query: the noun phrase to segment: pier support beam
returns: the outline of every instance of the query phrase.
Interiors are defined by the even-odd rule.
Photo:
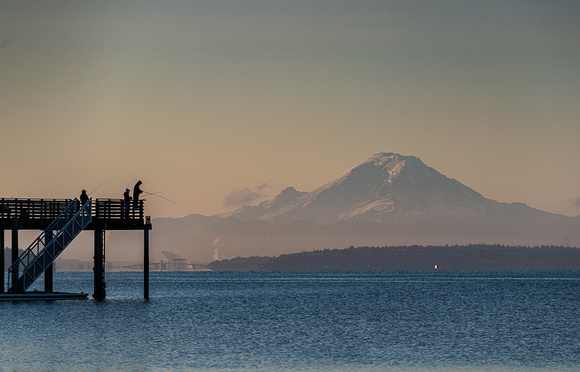
[[[12,240],[11,245],[12,243],[11,256],[11,263],[13,264],[17,261],[19,256],[18,247],[18,219],[15,217],[12,221],[12,232],[11,236]],[[13,270],[13,276],[11,279],[13,292],[21,291],[18,285],[18,270]]]
[[[4,279],[5,267],[5,232],[3,228],[0,228],[0,266],[2,274],[1,277],[0,293],[4,293],[5,291],[5,283]]]
[[[52,264],[45,270],[44,275],[44,282],[45,292],[50,293],[54,292],[53,291],[53,265],[55,264]]]
[[[149,299],[149,230],[147,227],[144,231],[144,261],[143,265],[144,271],[144,299]]]
[[[44,282],[45,292],[49,293],[53,292],[53,267],[54,263],[53,263],[45,270],[44,275]],[[45,237],[45,246],[53,237],[53,232],[51,231],[47,231]]]
[[[105,250],[104,241],[105,229],[101,227],[95,227],[94,234],[94,268],[93,266],[94,273],[94,289],[93,298],[98,301],[104,300],[106,296],[105,269],[105,255],[104,248]]]

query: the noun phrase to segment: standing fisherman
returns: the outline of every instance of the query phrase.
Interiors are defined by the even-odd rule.
[[[133,191],[133,198],[134,210],[139,210],[139,195],[144,192],[140,189],[140,185],[143,183],[139,180],[135,185]]]
[[[122,215],[124,219],[129,219],[129,212],[131,199],[132,199],[130,195],[129,196],[130,190],[127,188],[124,193],[123,196],[123,211]]]
[[[88,201],[88,196],[86,192],[87,191],[83,189],[80,196],[79,201],[77,201],[77,203],[76,210],[78,211],[81,207],[83,205]]]
[[[87,202],[89,198],[87,194],[86,190],[83,189],[81,194],[80,197],[80,201],[81,205],[83,205]]]

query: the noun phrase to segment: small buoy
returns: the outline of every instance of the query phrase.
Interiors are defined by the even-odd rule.
[[[438,268],[438,266],[436,263],[434,267],[437,271]]]

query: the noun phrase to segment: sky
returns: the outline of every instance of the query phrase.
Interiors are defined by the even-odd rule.
[[[522,202],[539,209],[573,216],[580,213],[580,1],[452,0],[433,1],[335,0],[81,1],[0,1],[0,154],[3,159],[0,196],[27,198],[77,198],[83,188],[96,198],[118,198],[139,179],[146,193],[146,215],[179,218],[192,213],[211,215],[271,199],[289,185],[300,191],[313,191],[379,151],[418,156],[425,164],[499,202]]]

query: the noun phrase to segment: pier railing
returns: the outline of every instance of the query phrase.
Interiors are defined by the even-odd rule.
[[[73,199],[34,199],[0,198],[0,227],[10,228],[11,222],[14,218],[18,219],[21,227],[25,228],[28,226],[36,228],[40,226],[43,229],[47,226],[70,204]],[[116,223],[134,225],[142,225],[144,222],[144,200],[126,202],[122,199],[97,199],[93,200],[91,213],[94,221],[105,223]],[[77,205],[78,210],[81,205]]]
[[[2,198],[0,201],[0,220],[10,220],[16,218],[23,220],[35,220],[35,221],[50,223],[70,204],[73,199],[17,199],[19,198],[12,199]]]
[[[94,204],[93,211],[93,215],[99,220],[122,220],[143,221],[144,215],[143,204],[144,206],[144,200],[139,200],[136,202],[132,201],[126,202],[122,199],[97,199]]]

